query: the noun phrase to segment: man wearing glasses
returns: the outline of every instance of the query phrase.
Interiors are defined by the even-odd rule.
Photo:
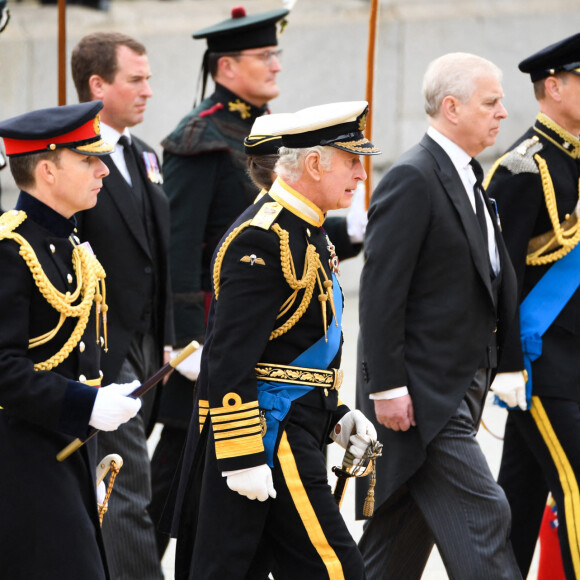
[[[246,174],[246,155],[243,142],[250,132],[255,119],[268,112],[266,104],[280,93],[275,79],[280,70],[280,51],[277,46],[277,26],[290,11],[282,9],[247,16],[243,8],[233,8],[231,18],[193,34],[194,39],[207,39],[207,49],[203,57],[201,103],[184,117],[173,132],[162,143],[164,150],[164,188],[171,204],[171,243],[170,258],[175,310],[176,346],[183,347],[192,340],[204,341],[206,326],[206,309],[211,299],[210,263],[215,247],[232,222],[253,202],[259,190]],[[194,356],[187,369],[179,368],[165,385],[160,405],[159,421],[164,423],[164,428],[152,461],[153,500],[150,511],[153,519],[160,520],[174,473],[185,438],[193,406],[193,394],[199,368],[199,357]],[[215,83],[215,91],[209,98],[203,99],[209,74]],[[166,548],[168,537],[162,534],[157,538],[161,558]]]

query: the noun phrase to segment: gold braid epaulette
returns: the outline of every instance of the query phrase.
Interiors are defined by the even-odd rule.
[[[278,318],[284,315],[290,308],[296,299],[298,292],[303,289],[304,293],[299,306],[286,322],[270,334],[269,341],[277,338],[290,330],[300,319],[306,311],[310,303],[317,279],[317,272],[321,264],[316,248],[312,244],[308,244],[305,259],[304,273],[301,279],[297,278],[289,244],[289,233],[275,223],[269,228],[276,233],[280,240],[280,254],[282,271],[285,279],[293,291],[291,295],[281,308]],[[251,224],[250,219],[233,230],[227,237],[217,253],[213,273],[214,290],[215,300],[219,299],[221,268],[226,251],[234,239]]]
[[[56,335],[66,318],[78,318],[74,331],[59,351],[47,360],[34,365],[34,370],[50,370],[64,361],[80,341],[86,328],[93,302],[97,304],[97,320],[102,311],[104,325],[106,329],[105,279],[106,275],[101,264],[85,247],[80,245],[74,246],[72,254],[74,271],[78,285],[73,293],[62,293],[55,288],[44,271],[30,243],[22,236],[14,231],[26,218],[25,212],[5,212],[12,215],[4,220],[5,214],[0,219],[0,239],[11,239],[20,245],[19,253],[25,261],[40,292],[47,301],[60,315],[60,320],[54,329],[41,336],[29,340],[29,348],[31,349],[46,343]],[[81,297],[81,301],[77,305],[72,304]],[[97,343],[98,341],[98,323],[97,325]]]

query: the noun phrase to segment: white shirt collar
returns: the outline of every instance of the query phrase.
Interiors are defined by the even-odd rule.
[[[115,146],[114,150],[109,154],[112,160],[130,186],[132,183],[131,178],[127,168],[123,152],[123,147],[117,144],[122,134],[125,135],[131,144],[131,136],[128,128],[125,128],[124,132],[120,133],[115,129],[101,121],[100,126],[101,135],[104,141]]]
[[[132,140],[131,135],[128,128],[125,128],[124,132],[120,134],[117,130],[106,124],[101,121],[100,125],[100,129],[101,135],[104,141],[111,144],[116,146],[121,135],[125,135],[129,140],[130,143]]]
[[[473,186],[476,180],[470,162],[472,157],[468,154],[456,144],[433,127],[429,126],[427,133],[435,142],[443,148],[453,164],[463,184],[472,208],[475,213],[475,200]],[[495,273],[499,273],[500,265],[499,254],[497,248],[491,217],[489,211],[485,210],[485,218],[487,226],[488,236],[488,251],[490,256],[490,260]]]
[[[427,133],[435,142],[443,148],[460,174],[468,168],[472,157],[468,154],[455,143],[432,126],[428,126]]]

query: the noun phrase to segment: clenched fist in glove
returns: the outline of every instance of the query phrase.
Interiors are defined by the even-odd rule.
[[[350,452],[355,457],[355,462],[363,457],[371,440],[377,440],[377,433],[374,426],[364,415],[360,410],[352,410],[345,414],[335,426],[330,435],[331,439]]]
[[[140,399],[134,399],[127,396],[140,386],[140,382],[136,380],[131,383],[119,384],[113,384],[103,387],[98,390],[89,422],[90,426],[103,431],[114,431],[122,424],[126,422],[135,416],[141,407],[141,403]]]
[[[526,381],[523,371],[498,373],[491,385],[490,390],[502,401],[510,408],[514,408],[518,407],[522,410],[527,410],[528,404],[526,398]]]
[[[258,466],[244,469],[222,472],[223,476],[227,477],[227,484],[230,489],[250,499],[257,499],[264,502],[269,497],[276,498],[276,492],[274,488],[271,470],[267,464],[263,464]]]

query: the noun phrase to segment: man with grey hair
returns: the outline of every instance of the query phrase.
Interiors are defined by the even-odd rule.
[[[251,580],[267,577],[271,567],[277,580],[340,578],[364,580],[363,561],[328,485],[324,449],[330,438],[360,459],[376,435],[373,425],[359,410],[351,410],[339,400],[341,344],[342,293],[337,278],[338,262],[333,245],[322,228],[327,210],[349,207],[358,182],[367,178],[359,156],[380,152],[363,135],[368,103],[358,101],[313,107],[288,116],[275,134],[283,136],[277,178],[270,190],[240,216],[219,242],[212,265],[214,296],[210,307],[207,338],[202,355],[197,398],[183,461],[177,511],[179,516],[176,567],[176,580],[208,579]]]
[[[365,243],[366,260],[361,277],[360,312],[363,381],[359,386],[360,407],[369,417],[375,416],[378,435],[386,450],[377,468],[376,509],[359,542],[368,578],[420,578],[435,542],[451,579],[521,579],[509,541],[510,513],[504,493],[495,481],[475,437],[488,388],[496,367],[505,327],[513,320],[516,298],[514,273],[501,237],[496,214],[480,185],[481,166],[473,158],[495,142],[501,120],[506,118],[499,70],[493,63],[469,53],[451,53],[432,61],[425,74],[423,88],[429,127],[421,142],[403,155],[383,177],[372,197]]]

